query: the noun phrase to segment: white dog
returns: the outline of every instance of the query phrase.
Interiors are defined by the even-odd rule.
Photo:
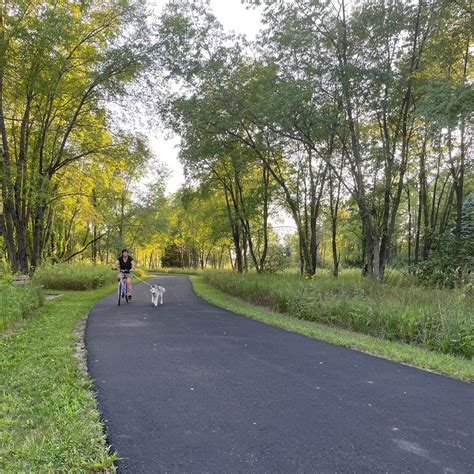
[[[165,288],[159,285],[152,285],[150,289],[152,296],[152,303],[155,307],[158,306],[158,305],[159,300],[162,305],[163,303],[163,296],[165,292]]]

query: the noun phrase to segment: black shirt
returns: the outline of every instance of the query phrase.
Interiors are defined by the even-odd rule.
[[[132,256],[128,256],[127,260],[125,261],[122,255],[118,259],[120,267],[120,270],[125,272],[129,272],[131,271],[133,258]]]

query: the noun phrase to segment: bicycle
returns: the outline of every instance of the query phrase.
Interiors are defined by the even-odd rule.
[[[126,277],[124,276],[132,273],[130,272],[124,272],[119,270],[120,276],[119,275],[118,288],[118,306],[122,305],[121,304],[121,300],[124,299],[128,303],[126,304],[130,303],[130,296],[128,293],[128,287],[124,277]]]

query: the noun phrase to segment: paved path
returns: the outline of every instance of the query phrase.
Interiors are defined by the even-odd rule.
[[[280,330],[215,307],[196,297],[186,276],[160,276],[159,280],[167,289],[165,304],[157,309],[150,306],[148,289],[144,284],[136,285],[133,305],[116,307],[114,294],[99,302],[91,312],[86,335],[90,371],[94,379],[110,442],[120,455],[119,472],[142,473],[208,473],[389,472],[474,473],[474,389],[471,385]]]

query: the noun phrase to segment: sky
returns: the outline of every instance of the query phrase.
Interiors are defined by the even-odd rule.
[[[248,10],[241,2],[241,0],[211,0],[211,7],[216,17],[226,30],[232,30],[240,34],[245,34],[248,39],[254,40],[260,28],[260,13],[256,10]],[[166,132],[162,130],[149,130],[148,135],[149,141],[152,152],[163,162],[167,165],[171,172],[169,180],[167,184],[167,192],[171,193],[177,190],[184,181],[184,177],[182,167],[177,157],[179,152],[179,138],[165,139]],[[166,0],[153,0],[158,12],[166,3]]]

